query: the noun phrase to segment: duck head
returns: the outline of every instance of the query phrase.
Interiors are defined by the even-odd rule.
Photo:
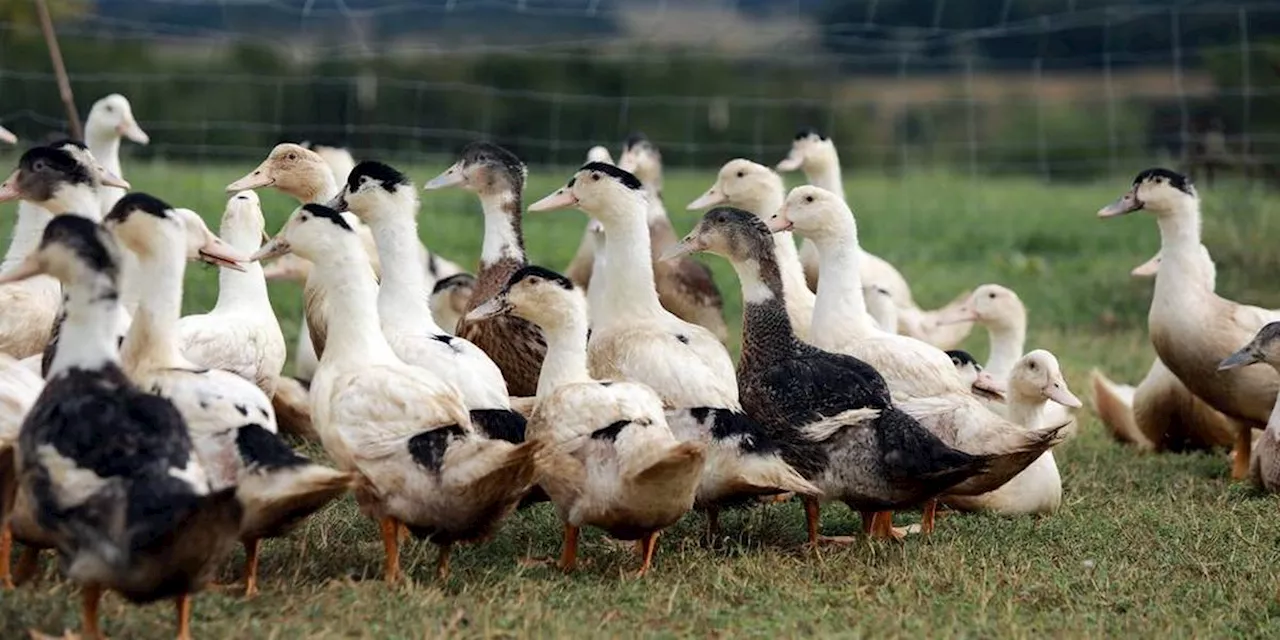
[[[255,169],[226,187],[226,191],[235,192],[272,187],[297,199],[305,201],[315,193],[317,184],[332,184],[333,178],[332,170],[319,154],[294,143],[283,143],[274,147],[266,159]]]
[[[216,266],[243,271],[246,259],[212,232],[197,213],[189,209],[175,208],[150,194],[134,192],[126,195],[116,203],[103,221],[103,227],[113,235],[121,245],[143,259],[158,254],[172,247],[181,247],[186,260],[197,260]]]
[[[84,217],[72,215],[57,215],[46,225],[39,248],[11,270],[0,274],[0,284],[15,282],[44,274],[55,277],[65,285],[99,279],[114,284],[118,275],[119,249],[113,239],[96,223]]]
[[[258,195],[252,189],[233,194],[228,200],[220,224],[220,234],[223,239],[238,250],[247,254],[257,250],[268,238],[265,231],[265,220]]]
[[[785,191],[785,186],[780,176],[772,170],[764,166],[746,159],[734,159],[725,164],[718,173],[715,183],[701,196],[688,205],[688,210],[697,210],[724,204],[743,209],[765,218],[773,214]]]
[[[661,259],[670,260],[695,252],[706,252],[726,258],[735,264],[772,259],[772,241],[770,233],[762,221],[751,213],[731,207],[716,207],[706,213],[689,234],[664,254]]]
[[[96,199],[95,189],[103,185],[128,189],[130,184],[104,169],[80,142],[65,141],[54,145],[29,149],[20,157],[18,167],[0,186],[0,202],[19,198],[36,204],[55,214],[71,212],[97,218],[97,208],[92,211],[70,211],[80,202]]]
[[[661,189],[662,171],[662,161],[661,154],[657,146],[642,133],[637,132],[631,134],[624,143],[623,149],[617,163],[620,168],[632,173],[648,187],[655,189]]]
[[[527,176],[527,167],[516,155],[501,146],[487,142],[474,142],[464,147],[458,160],[442,173],[424,184],[424,190],[434,190],[449,187],[458,187],[482,195],[510,192],[521,193]]]
[[[776,166],[778,172],[791,172],[803,169],[810,170],[838,161],[833,142],[813,128],[806,128],[799,131],[793,139],[792,146],[786,158],[779,162]]]
[[[951,350],[946,352],[963,380],[969,384],[974,395],[1002,403],[1005,399],[1006,387],[987,372],[983,368],[969,352],[962,350]]]
[[[417,210],[417,194],[413,184],[406,175],[386,164],[374,161],[363,161],[356,165],[349,174],[340,192],[328,206],[338,211],[349,211],[365,223],[372,223],[382,216],[395,215],[406,215],[412,219]]]
[[[461,318],[466,314],[467,307],[473,295],[477,280],[474,275],[467,273],[459,273],[436,281],[429,299],[429,305],[433,318],[444,328],[452,332]]]
[[[964,322],[979,322],[987,326],[996,327],[1010,326],[1025,318],[1025,307],[1016,293],[1011,289],[995,284],[985,284],[976,288],[964,303],[951,309],[938,320],[939,324],[950,324]]]
[[[277,234],[248,259],[252,261],[262,261],[292,253],[305,260],[313,262],[324,261],[332,256],[342,254],[345,243],[354,243],[356,254],[363,258],[360,241],[350,221],[339,212],[324,205],[309,203],[301,206],[293,212],[284,226]]]
[[[142,145],[149,144],[149,136],[139,125],[133,114],[130,102],[122,94],[111,94],[96,101],[91,108],[85,122],[85,137],[92,140],[108,140],[123,137]]]
[[[568,278],[551,270],[529,264],[513,274],[501,292],[466,315],[469,322],[504,314],[510,314],[526,320],[545,329],[554,329],[586,317],[585,299]]]
[[[603,163],[588,163],[579,169],[565,186],[529,206],[529,212],[549,211],[568,208],[577,208],[605,224],[634,215],[646,216],[647,207],[642,206],[647,197],[639,180],[636,176],[616,166]],[[642,204],[639,208],[618,204]]]
[[[1280,322],[1271,322],[1261,328],[1251,341],[1220,363],[1217,370],[1225,371],[1260,363],[1270,364],[1274,367],[1280,363]]]
[[[615,164],[611,154],[607,148],[601,145],[597,145],[590,148],[587,153],[586,158],[586,163],[599,162],[610,164]]]
[[[1081,402],[1068,388],[1057,359],[1053,354],[1045,350],[1034,350],[1023,356],[1016,364],[1010,376],[1009,392],[1020,397],[1039,400],[1044,399],[1053,401],[1070,408],[1078,408],[1082,406]]]
[[[804,184],[791,190],[781,208],[767,219],[768,228],[775,233],[780,232],[791,231],[820,243],[830,238],[837,237],[839,233],[853,223],[852,214],[842,198],[822,188]]]
[[[1187,177],[1171,170],[1160,168],[1152,168],[1139,173],[1134,180],[1130,190],[1114,202],[1098,211],[1098,216],[1102,218],[1116,217],[1141,210],[1146,210],[1158,216],[1168,215],[1199,199],[1195,188]]]

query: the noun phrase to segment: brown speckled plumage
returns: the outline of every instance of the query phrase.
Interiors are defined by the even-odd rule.
[[[459,320],[457,335],[473,343],[485,352],[498,366],[507,382],[509,395],[519,397],[535,395],[542,363],[546,350],[546,342],[540,330],[533,324],[511,315],[504,314],[477,321]],[[500,292],[512,275],[525,264],[521,261],[505,258],[491,265],[482,265],[478,279],[468,310],[473,310]]]

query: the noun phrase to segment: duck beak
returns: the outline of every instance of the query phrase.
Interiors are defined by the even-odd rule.
[[[692,253],[700,251],[705,248],[705,244],[700,237],[692,233],[677,244],[670,247],[659,257],[659,261],[670,261],[678,259]]]
[[[799,170],[803,163],[803,155],[793,148],[786,158],[779,162],[776,166],[776,170],[780,172],[789,172]]]
[[[1225,371],[1239,368],[1255,364],[1261,362],[1263,359],[1260,353],[1254,348],[1253,344],[1249,344],[1244,347],[1219,363],[1218,371]]]
[[[29,255],[20,263],[14,268],[0,275],[0,285],[21,281],[43,273],[43,268],[37,254],[34,253]]]
[[[528,207],[528,211],[533,212],[537,212],[550,211],[574,207],[578,204],[578,200],[570,188],[566,186],[561,188],[549,195],[532,204]]]
[[[467,321],[472,322],[482,320],[507,313],[512,309],[502,294],[492,298],[468,313],[465,317]]]
[[[127,190],[131,189],[131,184],[107,169],[100,167],[101,177],[100,181],[103,186],[114,187]]]
[[[697,210],[704,209],[727,202],[727,197],[720,191],[718,183],[709,189],[701,196],[692,202],[687,207],[688,210]]]
[[[206,242],[198,251],[198,256],[200,260],[209,264],[242,272],[246,270],[244,264],[246,260],[242,257],[229,245],[216,236],[211,234]]]
[[[19,141],[15,134],[3,127],[0,127],[0,141],[9,144],[15,144]]]
[[[1006,390],[1005,385],[995,379],[992,375],[985,371],[979,371],[977,378],[972,385],[972,389],[975,394],[998,402],[1004,402]]]
[[[268,161],[264,161],[253,171],[228,185],[225,189],[228,192],[235,192],[247,190],[251,190],[271,186],[275,181]]]
[[[17,188],[17,183],[19,171],[15,170],[3,183],[0,183],[0,202],[5,202],[14,200],[20,198],[20,193]]]
[[[787,217],[787,209],[784,207],[772,216],[765,224],[771,233],[775,233],[791,231],[795,224]]]
[[[1060,378],[1049,385],[1043,388],[1042,391],[1045,397],[1051,400],[1069,408],[1078,408],[1082,407],[1082,402],[1073,394],[1068,389],[1064,380]]]
[[[291,247],[288,241],[283,237],[279,235],[269,241],[256,252],[248,258],[247,262],[259,262],[284,255],[291,252]]]
[[[423,190],[436,190],[448,187],[461,185],[464,181],[464,175],[460,160],[451,166],[441,174],[431,179],[423,185]]]
[[[338,212],[346,212],[349,208],[346,200],[347,188],[344,186],[336,196],[328,202],[326,206]]]
[[[1160,264],[1160,255],[1158,254],[1146,262],[1132,269],[1130,275],[1134,277],[1153,277],[1157,275]]]
[[[146,146],[149,142],[149,135],[137,124],[136,120],[131,118],[118,124],[116,128],[117,133],[125,137],[134,142]]]
[[[1099,218],[1109,218],[1124,215],[1142,209],[1144,205],[1138,198],[1135,187],[1114,202],[1099,210],[1097,214]]]
[[[944,325],[957,324],[967,322],[976,322],[978,319],[977,315],[969,304],[965,304],[956,308],[945,310],[936,320],[937,325]]]

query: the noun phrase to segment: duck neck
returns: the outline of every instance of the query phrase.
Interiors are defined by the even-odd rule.
[[[519,193],[514,190],[503,189],[492,193],[484,193],[480,195],[485,224],[481,258],[481,268],[489,267],[505,261],[513,261],[523,265],[526,260],[523,241],[521,218],[522,205]]]
[[[567,384],[590,382],[593,380],[589,373],[587,365],[587,341],[588,329],[585,314],[577,313],[570,319],[556,327],[541,327],[547,343],[546,353],[542,366],[536,392],[538,400],[543,400],[558,388]]]
[[[313,203],[326,204],[334,199],[338,194],[340,189],[331,171],[317,171],[313,180],[308,180],[302,189],[295,193],[291,194],[303,204]]]
[[[214,311],[250,308],[265,310],[270,310],[269,293],[261,264],[256,261],[243,263],[243,271],[225,268],[219,268],[219,291]],[[251,255],[261,247],[261,233],[254,236],[247,233],[241,235],[233,232],[224,232],[223,237],[231,246],[244,255]]]
[[[1026,395],[1010,390],[1008,397],[1008,417],[1010,421],[1029,429],[1037,429],[1042,425],[1043,417],[1048,401],[1040,395]]]
[[[990,355],[986,367],[987,372],[997,380],[1007,380],[1013,369],[1018,359],[1022,357],[1025,341],[1026,330],[1025,323],[1014,322],[988,325],[987,330],[990,346]]]
[[[815,242],[819,252],[820,273],[829,277],[820,277],[815,303],[811,336],[817,337],[825,335],[835,336],[850,335],[855,338],[869,337],[875,332],[874,323],[867,312],[860,272],[861,251],[852,219],[841,220],[838,230]]]
[[[120,311],[118,293],[112,279],[104,275],[98,275],[85,282],[77,282],[64,285],[64,319],[60,329],[59,344],[46,376],[49,380],[64,371],[77,368],[92,370],[101,369],[104,365],[118,363],[120,357],[117,345],[116,319]]]
[[[123,177],[119,153],[121,145],[121,137],[116,131],[110,130],[89,132],[86,136],[86,145],[93,156],[104,168],[118,177]]]
[[[377,296],[377,307],[382,327],[387,330],[406,328],[438,334],[443,333],[432,317],[428,300],[430,291],[420,257],[417,226],[413,216],[414,207],[407,210],[386,211],[370,221],[382,268],[382,276]]]
[[[651,317],[661,313],[662,309],[655,286],[648,225],[646,219],[643,199],[611,205],[616,209],[600,220],[604,228],[604,272],[608,290],[604,292],[602,313],[597,316],[606,322],[641,317]]]
[[[384,364],[398,361],[381,328],[377,311],[378,284],[360,241],[354,234],[348,234],[340,250],[322,262],[314,264],[307,283],[308,288],[314,288],[321,293],[327,316],[326,338],[321,364],[340,362],[351,362],[363,364]]]
[[[138,299],[138,305],[122,348],[122,357],[128,368],[133,370],[144,363],[150,367],[164,368],[190,365],[181,354],[177,326],[181,311],[183,279],[186,259],[178,244],[167,242],[157,242],[149,256],[138,256],[135,273],[137,277],[133,287]]]
[[[82,184],[72,186],[64,186],[57,191],[54,199],[44,205],[53,215],[68,214],[78,215],[100,223],[103,218],[102,206],[96,190],[93,186]]]
[[[781,275],[785,300],[813,305],[815,299],[806,281],[793,234],[788,231],[773,234],[774,258]],[[783,206],[785,196],[779,184],[778,188],[768,188],[760,196],[734,204],[766,221]]]
[[[1157,216],[1157,221],[1161,233],[1162,249],[1162,263],[1171,252],[1193,256],[1200,252],[1201,234],[1201,215],[1199,201],[1193,198],[1184,198],[1169,214]]]
[[[1161,234],[1161,262],[1156,276],[1155,298],[1165,299],[1184,299],[1188,296],[1196,296],[1213,293],[1213,274],[1205,272],[1206,268],[1201,246],[1201,215],[1198,199],[1186,198],[1170,212],[1157,218]]]
[[[828,157],[824,157],[814,162],[804,164],[803,170],[809,183],[814,186],[827,190],[844,200],[845,196],[838,156],[833,151]]]
[[[23,201],[19,203],[17,214],[17,220],[13,229],[11,241],[0,268],[0,272],[8,271],[29,256],[39,247],[45,227],[53,216],[49,211],[32,203]]]
[[[779,266],[763,248],[756,257],[733,261],[733,266],[740,280],[744,305],[743,327],[742,366],[745,370],[758,362],[762,363],[775,361],[793,353],[798,342],[788,316],[783,297],[783,287]]]

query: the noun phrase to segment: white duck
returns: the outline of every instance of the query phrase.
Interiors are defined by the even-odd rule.
[[[279,439],[270,400],[258,386],[234,373],[193,364],[181,354],[178,327],[186,259],[195,258],[228,268],[243,268],[233,250],[209,231],[199,216],[190,210],[176,209],[145,193],[132,193],[119,200],[103,224],[123,246],[137,255],[139,307],[120,351],[126,372],[141,388],[172,401],[185,420],[196,451],[215,490],[234,486],[245,511],[240,533],[247,552],[246,596],[257,592],[257,560],[261,538],[282,536],[294,525],[347,490],[351,477],[301,458]]]
[[[361,476],[356,495],[363,512],[379,521],[386,554],[384,576],[393,582],[400,579],[399,538],[402,525],[441,546],[436,574],[447,575],[449,551],[454,542],[485,540],[533,486],[535,443],[517,444],[485,438],[472,426],[465,406],[457,389],[425,369],[404,363],[397,357],[380,330],[377,308],[377,286],[360,241],[350,224],[335,211],[322,205],[308,204],[295,211],[280,233],[253,257],[263,259],[293,251],[313,263],[311,279],[328,311],[343,321],[331,323],[329,341],[311,386],[314,424],[326,451],[339,467]]]
[[[786,195],[784,183],[778,174],[764,166],[744,159],[736,159],[728,162],[720,169],[715,183],[701,196],[688,205],[688,209],[697,210],[725,204],[747,211],[766,221],[782,206]],[[801,341],[808,341],[815,301],[815,297],[805,280],[794,239],[790,232],[779,232],[774,236],[775,257],[781,271],[786,309],[795,334]]]
[[[274,394],[287,355],[284,339],[270,301],[261,265],[250,263],[237,268],[219,269],[219,294],[214,308],[209,313],[182,317],[178,325],[182,354],[192,362],[207,367],[230,371],[254,383],[270,397]],[[244,190],[228,199],[221,223],[221,238],[240,255],[247,256],[259,249],[264,235],[265,222],[257,193]]]
[[[1047,425],[1041,429],[1027,430],[990,411],[971,391],[971,384],[961,377],[948,354],[918,339],[890,334],[877,329],[866,311],[857,263],[860,258],[855,217],[841,198],[818,187],[804,186],[793,189],[782,209],[768,223],[773,230],[792,230],[814,239],[821,255],[823,274],[839,276],[820,278],[811,336],[816,347],[855,356],[874,367],[885,378],[896,404],[946,443],[970,454],[993,456],[989,471],[954,488],[950,494],[971,495],[993,490],[1018,473],[1042,453],[1061,441],[1060,431],[1066,424]]]
[[[497,365],[481,350],[469,341],[446,333],[434,322],[428,303],[430,286],[417,260],[418,232],[416,221],[419,204],[415,187],[404,174],[381,162],[363,161],[352,170],[346,183],[334,201],[334,209],[353,213],[370,227],[374,235],[383,269],[378,295],[378,314],[382,332],[398,358],[406,363],[424,368],[457,388],[469,412],[472,425],[489,437],[517,443],[524,440],[525,418],[511,409],[506,383]]]
[[[1079,408],[1082,402],[1069,391],[1056,358],[1047,350],[1034,350],[1016,361],[1008,383],[1007,401],[1010,419],[1031,430],[1040,429],[1052,423],[1046,412],[1052,406]],[[994,491],[975,496],[954,496],[943,499],[947,505],[964,510],[989,511],[1003,515],[1045,515],[1055,512],[1061,505],[1062,487],[1060,474],[1052,451],[1047,451],[1008,482]]]
[[[120,148],[122,137],[142,145],[149,144],[149,136],[139,125],[132,111],[130,102],[121,94],[111,94],[100,99],[93,104],[86,119],[84,128],[85,140],[89,150],[108,172],[120,178],[124,176],[120,159]],[[105,215],[125,193],[125,188],[107,186],[99,191],[101,215]]]
[[[1202,258],[1200,197],[1186,176],[1159,167],[1138,173],[1129,192],[1097,213],[1101,217],[1111,217],[1141,210],[1155,215],[1161,234],[1160,262],[1148,321],[1151,340],[1161,361],[1198,397],[1236,422],[1237,430],[1232,476],[1243,480],[1249,473],[1253,428],[1265,428],[1280,387],[1280,374],[1268,367],[1248,367],[1219,373],[1218,364],[1252,339],[1265,324],[1280,318],[1280,313],[1228,300],[1214,293],[1209,264]]]
[[[952,348],[962,342],[972,328],[970,323],[947,325],[936,321],[939,312],[944,312],[956,302],[936,311],[922,311],[914,301],[909,285],[900,272],[888,262],[864,250],[859,267],[863,283],[885,287],[900,310],[899,320],[900,326],[895,332],[921,339],[943,349]],[[831,192],[846,200],[838,153],[832,140],[810,128],[801,130],[794,138],[790,152],[776,167],[779,172],[803,171],[810,184]],[[804,239],[799,254],[808,286],[816,292],[820,262],[817,248],[810,239]]]
[[[640,576],[650,569],[658,534],[692,508],[705,460],[705,445],[700,442],[677,442],[667,423],[660,398],[649,387],[631,382],[594,380],[587,371],[587,319],[583,298],[568,278],[534,265],[517,271],[502,292],[469,314],[473,316],[513,312],[540,326],[549,344],[539,380],[535,410],[529,422],[528,438],[543,446],[537,462],[539,483],[548,492],[566,529],[559,567],[571,571],[576,564],[578,529],[596,525],[618,539],[638,540],[641,559]]]
[[[707,461],[698,492],[697,505],[709,511],[709,534],[716,535],[716,515],[722,504],[754,495],[768,495],[791,492],[817,496],[820,492],[780,456],[778,442],[742,412],[733,364],[723,344],[708,329],[679,319],[660,305],[654,285],[647,220],[648,198],[636,176],[609,164],[591,163],[576,172],[569,184],[529,207],[530,212],[577,207],[604,225],[606,259],[603,266],[608,290],[592,313],[588,356],[592,374],[597,378],[630,380],[648,385],[662,398],[672,430],[680,439],[708,442]]]
[[[898,334],[898,310],[888,289],[878,285],[865,285],[863,289],[868,313],[875,322],[878,328],[889,333]]]

